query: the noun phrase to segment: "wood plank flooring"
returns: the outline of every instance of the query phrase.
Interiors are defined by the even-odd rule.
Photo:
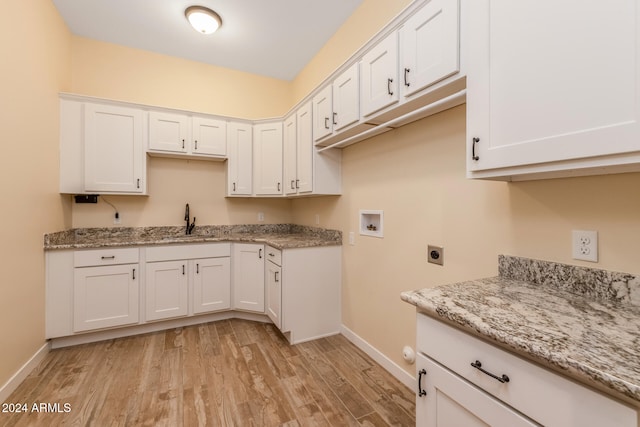
[[[273,325],[234,319],[154,333],[53,350],[4,403],[27,404],[27,412],[0,413],[1,426],[266,426],[415,426],[414,394],[345,338],[339,335],[291,346]],[[42,411],[34,411],[33,405],[49,404]]]

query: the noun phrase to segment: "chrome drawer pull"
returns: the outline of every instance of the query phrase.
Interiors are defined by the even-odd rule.
[[[102,260],[115,259],[115,256],[101,256],[101,258]]]
[[[510,381],[509,377],[508,376],[504,374],[500,377],[489,372],[481,368],[482,365],[480,361],[476,360],[476,361],[471,363],[471,366],[477,369],[487,375],[493,378],[502,383],[506,383]]]

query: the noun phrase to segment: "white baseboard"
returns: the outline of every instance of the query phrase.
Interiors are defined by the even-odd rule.
[[[0,402],[4,402],[11,394],[38,365],[50,351],[50,345],[47,341],[5,384],[0,387]]]
[[[366,341],[344,325],[341,325],[341,332],[346,338],[380,365],[392,375],[406,386],[412,390],[416,390],[417,382],[413,375],[408,373],[398,365]]]

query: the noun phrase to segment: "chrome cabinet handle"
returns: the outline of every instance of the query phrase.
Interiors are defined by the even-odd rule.
[[[389,95],[393,95],[393,92],[391,88],[391,84],[393,83],[393,79],[389,78],[388,79],[388,93]]]
[[[502,376],[498,376],[489,372],[485,370],[481,367],[482,365],[480,361],[476,360],[476,361],[471,363],[471,366],[477,369],[483,373],[493,378],[502,383],[506,383],[510,381],[509,377],[507,375],[503,374]]]
[[[104,260],[113,259],[111,260],[115,259],[115,256],[111,255],[113,256],[101,256],[101,259]]]
[[[136,269],[134,268],[132,271],[132,280],[135,280],[136,279],[135,272],[136,274]]]
[[[337,113],[335,112],[333,112],[333,125],[337,125]]]
[[[475,153],[476,144],[480,142],[480,138],[476,137],[475,136],[472,140],[472,160],[477,161],[479,160],[479,156]]]
[[[185,139],[182,139],[182,149],[186,148],[185,147]]]
[[[325,126],[324,124],[325,129],[329,129],[329,117],[325,117]]]
[[[237,183],[233,182],[233,190],[235,193],[236,189],[236,184]]]
[[[297,179],[295,180],[296,182],[296,189],[297,189],[301,188],[299,186],[299,181],[301,180]]]
[[[275,271],[277,272],[274,272],[274,280],[276,283],[279,282],[278,275],[279,272]]]
[[[185,265],[182,265],[182,275],[185,275]]]
[[[262,259],[262,248],[260,248],[258,254],[260,259]]]
[[[291,180],[290,189],[293,189],[291,190],[295,189],[294,184],[295,180]]]
[[[196,267],[196,274],[199,274],[199,265],[197,262]]]
[[[137,186],[137,189],[140,189],[140,180],[138,177],[137,181],[137,185],[136,183]]]
[[[423,391],[421,384],[423,374],[425,377],[427,373],[425,369],[421,369],[418,374],[419,374],[418,379],[418,396],[421,397],[425,396],[427,393],[424,389]]]
[[[408,68],[404,68],[404,85],[408,87],[410,86],[410,83],[408,81],[408,74],[410,71],[410,69]]]
[[[194,149],[197,150],[198,148],[198,142],[196,139],[194,142]]]
[[[281,190],[281,184],[279,181],[277,184],[277,191],[280,192]]]

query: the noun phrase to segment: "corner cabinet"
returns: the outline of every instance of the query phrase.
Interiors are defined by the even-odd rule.
[[[465,6],[468,62],[467,93],[467,167],[468,177],[510,180],[534,179],[621,172],[640,170],[640,52],[640,9],[635,1],[589,2],[577,10],[572,4],[547,0],[522,4],[521,2],[479,0],[466,2]]]
[[[61,98],[60,105],[60,192],[72,194],[94,193],[101,194],[146,194],[146,173],[145,142],[146,134],[144,123],[145,117],[144,112],[139,109],[118,105],[104,104]]]
[[[529,426],[596,427],[606,426],[638,427],[638,413],[636,409],[568,379],[458,329],[418,312],[417,327],[417,368],[416,425],[429,427],[444,426],[489,426],[498,427]]]

